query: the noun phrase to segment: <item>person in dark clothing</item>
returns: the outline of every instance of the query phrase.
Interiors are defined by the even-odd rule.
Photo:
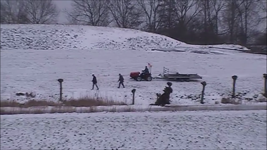
[[[141,77],[144,77],[145,75],[149,74],[149,70],[147,66],[146,65],[144,70],[142,70]]]
[[[122,75],[120,73],[119,76],[119,81],[118,79],[119,84],[118,88],[120,88],[120,85],[124,86],[122,87],[125,88],[124,83],[124,79]]]
[[[145,74],[149,74],[149,70],[147,66],[145,66],[145,70],[143,70],[144,75]]]
[[[172,83],[171,82],[167,82],[168,87],[165,87],[164,92],[166,95],[165,103],[168,104],[170,104],[170,95],[173,91],[172,87],[171,89]]]
[[[94,86],[96,86],[98,91],[99,89],[99,88],[97,84],[97,80],[94,74],[92,74],[93,78],[92,81],[93,85],[92,86],[92,91],[94,88]]]

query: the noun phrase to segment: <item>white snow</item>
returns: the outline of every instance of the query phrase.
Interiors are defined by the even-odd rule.
[[[36,95],[35,99],[58,101],[59,85],[57,79],[64,78],[63,89],[64,98],[77,98],[85,96],[99,97],[131,103],[132,97],[131,90],[136,87],[136,105],[132,106],[108,107],[101,107],[102,110],[122,110],[127,107],[142,111],[149,110],[167,110],[171,107],[149,107],[148,104],[155,102],[157,92],[161,93],[167,81],[156,79],[149,82],[145,81],[139,82],[129,79],[130,72],[143,70],[146,63],[152,63],[152,76],[157,76],[162,73],[163,67],[168,67],[171,72],[188,73],[196,73],[204,77],[198,82],[173,82],[173,92],[171,96],[172,104],[184,105],[180,110],[200,110],[206,107],[210,110],[229,110],[233,108],[246,109],[262,109],[266,103],[255,104],[262,98],[263,86],[262,74],[266,72],[266,55],[254,55],[241,52],[247,48],[237,45],[190,45],[161,35],[126,29],[82,26],[52,25],[1,25],[1,100],[16,100],[20,102],[31,99],[15,95],[19,92],[27,92]],[[21,115],[1,115],[1,149],[136,149],[266,149],[266,110],[254,110],[252,111],[197,111],[159,112],[111,113],[88,113]],[[236,90],[244,105],[214,105],[215,101],[220,101],[222,97],[227,97],[231,95],[232,82],[231,75],[238,75]],[[98,77],[100,90],[91,90],[92,72]],[[205,100],[205,105],[199,104],[202,87],[200,81],[206,81]],[[126,88],[118,89],[118,73],[124,75]],[[39,109],[45,112],[51,110],[51,107],[27,108],[31,112]],[[87,112],[91,108],[75,108],[76,112]],[[20,108],[5,108],[5,110],[16,111]]]
[[[14,149],[107,149],[159,149],[157,150],[168,149],[266,149],[266,111],[247,111],[213,112],[204,111],[200,112],[165,112],[151,113],[147,112],[141,113],[106,113],[84,114],[55,114],[33,115],[7,115],[1,116],[1,149],[9,150]]]
[[[177,47],[182,45],[187,46],[187,44],[175,40],[168,37],[150,33],[143,32],[138,30],[124,29],[120,28],[100,27],[86,26],[54,25],[12,25],[1,25],[1,48],[9,50],[18,49],[53,50],[67,50],[74,49],[83,50],[100,49],[113,50],[128,49],[137,50],[135,49],[149,50],[152,48],[172,48]]]
[[[16,96],[15,93],[20,92],[32,92],[37,95],[35,99],[58,100],[59,87],[58,78],[64,78],[63,89],[64,98],[76,98],[84,96],[98,96],[110,99],[131,103],[132,96],[131,91],[134,87],[137,89],[136,96],[136,105],[147,105],[156,101],[156,93],[161,92],[166,85],[166,81],[158,80],[137,82],[130,79],[129,74],[133,71],[141,71],[149,63],[153,64],[152,71],[153,76],[161,75],[163,67],[167,67],[172,71],[182,73],[196,73],[202,76],[207,83],[205,95],[205,100],[206,104],[213,104],[222,98],[231,95],[232,82],[231,75],[238,75],[236,89],[237,93],[241,93],[245,96],[254,98],[252,101],[244,101],[244,103],[253,103],[263,91],[263,79],[262,74],[266,72],[266,56],[262,55],[253,55],[238,51],[247,49],[237,45],[221,45],[209,46],[191,45],[160,35],[134,30],[127,29],[81,26],[53,25],[1,25],[1,100],[15,100],[22,101],[26,98]],[[171,98],[173,104],[199,104],[202,87],[199,82],[173,82],[173,91]],[[98,77],[100,91],[90,90],[91,86],[92,72]],[[118,89],[118,73],[124,74],[126,89]],[[166,51],[152,51],[152,49],[156,49]],[[176,52],[180,50],[184,52]]]

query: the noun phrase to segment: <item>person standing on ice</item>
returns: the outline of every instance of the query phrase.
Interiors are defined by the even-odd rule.
[[[94,74],[92,74],[93,78],[92,81],[93,85],[92,86],[92,91],[94,88],[94,86],[96,86],[98,91],[99,89],[99,88],[97,84],[97,79]]]
[[[164,92],[165,94],[166,92],[166,96],[165,99],[166,97],[165,102],[166,104],[170,104],[170,95],[173,91],[172,86],[171,88],[172,84],[171,82],[167,82],[168,87],[165,87]]]
[[[118,79],[119,84],[118,88],[120,88],[120,85],[124,86],[122,87],[125,88],[124,83],[124,79],[122,75],[120,73],[119,76],[119,81]]]

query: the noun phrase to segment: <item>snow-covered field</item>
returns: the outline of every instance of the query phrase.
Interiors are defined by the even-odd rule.
[[[267,136],[266,129],[266,111],[252,111],[208,112],[165,112],[151,113],[147,112],[141,113],[106,113],[84,114],[55,114],[33,115],[19,115],[1,116],[1,149],[5,150],[18,149],[79,149],[83,150],[88,149],[156,149],[161,150],[166,149],[253,149],[262,150],[267,148],[266,140]]]
[[[102,27],[84,26],[54,25],[1,25],[1,45],[2,49],[11,50],[18,49],[27,50],[25,49],[44,50],[77,50],[86,50],[105,49],[111,51],[123,49],[140,50],[149,50],[152,48],[173,48],[183,46],[187,47],[188,45],[182,42],[177,41],[168,37],[150,33],[143,32],[138,30],[125,29],[119,28]]]
[[[58,78],[63,78],[63,93],[65,98],[89,96],[98,96],[125,102],[130,103],[132,98],[131,91],[133,88],[137,88],[136,97],[136,105],[146,105],[155,102],[156,96],[155,94],[162,91],[166,85],[166,81],[160,80],[154,80],[150,82],[143,81],[141,82],[134,81],[129,78],[130,72],[143,70],[147,63],[151,63],[153,77],[163,72],[163,67],[168,67],[172,72],[187,73],[196,73],[202,76],[207,83],[205,95],[205,102],[212,105],[216,101],[220,101],[222,97],[230,95],[232,84],[231,75],[238,75],[236,91],[243,94],[243,99],[248,98],[253,101],[243,100],[247,103],[254,102],[259,98],[259,94],[263,92],[263,73],[266,73],[266,56],[262,55],[255,55],[240,52],[239,50],[247,50],[241,46],[231,45],[224,45],[208,46],[190,45],[159,35],[133,30],[124,29],[82,26],[40,25],[1,25],[1,100],[25,100],[24,97],[15,96],[17,92],[32,92],[36,94],[36,99],[58,100],[59,87]],[[199,82],[173,82],[173,91],[171,98],[173,104],[198,104],[202,87]],[[91,90],[92,72],[98,77],[100,90]],[[124,74],[126,89],[118,89],[118,73]],[[162,51],[152,51],[152,49],[164,50]]]
[[[204,46],[187,44],[164,36],[133,30],[112,28],[81,26],[47,25],[1,25],[1,100],[16,100],[22,102],[30,99],[15,95],[19,92],[32,92],[36,95],[35,99],[58,100],[59,86],[57,79],[64,78],[63,89],[64,98],[77,98],[85,96],[96,96],[131,103],[132,96],[131,89],[136,88],[136,110],[148,108],[148,104],[155,102],[157,92],[161,93],[167,81],[156,79],[150,82],[143,81],[139,82],[129,79],[130,72],[143,70],[147,63],[151,63],[153,76],[161,74],[164,67],[168,67],[170,71],[182,73],[196,73],[202,76],[207,83],[205,95],[205,104],[212,104],[231,94],[232,75],[238,75],[236,90],[242,98],[243,102],[247,104],[254,103],[259,99],[263,89],[263,73],[266,73],[266,56],[243,53],[239,50],[247,50],[246,48],[236,45],[208,45]],[[75,113],[69,114],[17,115],[1,115],[1,149],[147,149],[266,149],[266,111],[262,110],[253,111],[207,111],[189,112],[185,111],[171,112],[100,113],[80,114]],[[173,104],[194,105],[199,103],[202,87],[199,80],[195,82],[173,82],[173,91],[171,98]],[[91,90],[92,72],[98,77],[100,90]],[[124,75],[126,88],[118,89],[118,73]],[[203,105],[199,107],[214,108],[209,105]],[[153,107],[155,109],[165,109],[163,108]],[[218,105],[218,109],[223,109]]]

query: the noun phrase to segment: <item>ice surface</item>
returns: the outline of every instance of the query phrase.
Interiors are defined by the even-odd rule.
[[[147,108],[149,104],[155,102],[156,94],[164,89],[167,81],[159,80],[136,82],[129,78],[130,71],[142,71],[147,63],[152,63],[152,76],[157,76],[162,73],[163,67],[168,67],[172,72],[187,73],[196,73],[202,76],[207,83],[205,94],[205,104],[213,104],[223,98],[231,95],[232,82],[231,75],[238,75],[236,90],[237,94],[242,97],[243,103],[250,105],[263,97],[258,94],[263,93],[263,81],[262,74],[266,72],[266,56],[248,54],[240,52],[247,49],[238,45],[190,45],[164,36],[128,29],[81,26],[47,25],[1,25],[1,100],[16,100],[20,102],[30,100],[28,98],[16,96],[16,92],[33,92],[35,99],[58,100],[59,87],[58,78],[63,78],[63,92],[64,98],[77,98],[85,96],[100,97],[131,103],[132,97],[131,90],[136,87],[136,105],[132,108]],[[128,149],[259,149],[266,149],[266,111],[256,110],[258,111],[222,111],[172,112],[118,113],[62,114],[24,115],[1,115],[1,149]],[[187,105],[194,105],[199,104],[199,96],[203,86],[198,82],[173,82],[174,91],[171,95],[172,104]],[[100,90],[91,90],[92,72],[98,77]],[[126,88],[118,89],[118,73],[124,75]]]
[[[136,105],[146,105],[155,102],[156,96],[155,94],[162,91],[166,85],[166,81],[158,80],[137,82],[130,79],[129,74],[133,71],[141,71],[149,63],[153,64],[152,71],[153,76],[157,76],[162,73],[163,67],[168,67],[172,72],[187,73],[196,73],[202,76],[207,83],[205,95],[205,100],[206,104],[213,104],[217,101],[220,101],[222,97],[227,97],[231,95],[232,82],[231,75],[238,75],[236,87],[236,92],[241,93],[247,98],[252,98],[252,101],[244,101],[252,104],[263,91],[263,81],[262,74],[266,72],[266,56],[262,55],[255,55],[243,53],[238,50],[246,49],[237,45],[220,45],[210,46],[190,45],[164,36],[140,31],[127,29],[81,26],[47,25],[1,25],[1,100],[11,100],[26,101],[25,97],[19,97],[14,93],[21,92],[32,92],[37,95],[35,99],[58,100],[59,87],[58,78],[64,78],[63,89],[64,98],[77,98],[89,95],[93,97],[98,96],[110,99],[131,103],[132,96],[131,91],[133,88],[137,88],[136,97]],[[173,87],[174,91],[171,95],[172,104],[199,104],[199,100],[202,88],[200,82],[173,82]],[[92,73],[96,74],[99,82],[100,91],[91,90],[91,85]],[[126,89],[118,89],[118,73],[124,74]],[[153,49],[158,49],[164,51],[150,51]],[[183,50],[185,52],[177,52],[177,49]]]

